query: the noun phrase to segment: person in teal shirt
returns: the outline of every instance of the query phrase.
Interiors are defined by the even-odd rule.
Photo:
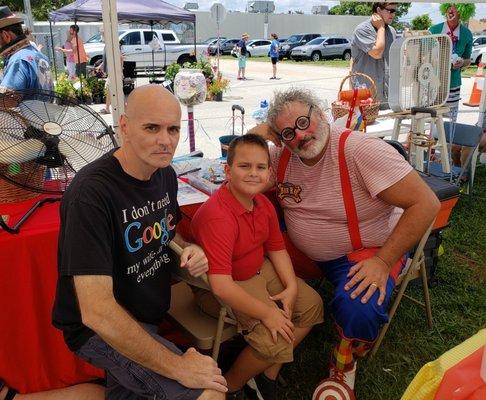
[[[472,51],[473,36],[470,30],[464,25],[459,22],[467,20],[474,14],[475,7],[474,4],[454,4],[446,3],[441,5],[440,9],[447,21],[433,26],[428,30],[433,34],[439,34],[443,33],[450,36],[452,43],[451,74],[449,95],[446,103],[450,108],[450,113],[445,115],[450,117],[452,123],[456,123],[460,99],[461,79],[461,70],[470,65],[470,59]],[[451,151],[452,163],[457,166],[461,166],[461,160],[466,160],[468,149],[457,146],[452,146]]]
[[[447,104],[450,108],[450,116],[452,121],[455,122],[457,118],[458,109],[460,97],[461,79],[461,70],[469,65],[472,49],[473,37],[471,31],[464,25],[459,22],[466,17],[460,13],[461,8],[453,4],[442,4],[441,11],[446,18],[445,22],[433,26],[428,30],[433,34],[447,34],[451,38],[452,44],[451,72],[450,89]]]

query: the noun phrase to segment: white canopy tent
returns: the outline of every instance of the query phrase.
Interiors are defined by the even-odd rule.
[[[195,14],[191,12],[161,0],[143,0],[136,2],[129,0],[101,0],[101,6],[98,0],[78,0],[48,14],[50,21],[62,21],[69,20],[89,22],[103,20],[105,45],[108,74],[110,78],[110,93],[113,112],[113,124],[116,132],[119,133],[117,129],[120,115],[124,112],[124,96],[122,86],[122,67],[119,62],[112,62],[120,59],[120,51],[118,43],[118,21],[127,22],[134,22],[149,23],[152,27],[154,23],[177,22],[193,22],[195,31]],[[120,141],[119,134],[117,137]]]

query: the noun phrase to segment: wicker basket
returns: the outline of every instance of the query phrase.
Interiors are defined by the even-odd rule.
[[[370,82],[370,86],[371,96],[373,99],[373,103],[368,104],[359,106],[362,112],[363,118],[366,125],[368,125],[374,122],[378,116],[379,111],[380,103],[377,99],[377,94],[376,87],[375,83],[372,78],[365,74],[361,73],[351,73],[342,80],[340,85],[339,92],[341,92],[343,88],[344,83],[349,79],[351,88],[354,89],[353,84],[352,78],[356,76],[361,76],[366,78]],[[340,118],[349,114],[350,110],[350,104],[339,104],[338,100],[331,103],[332,109],[332,113],[334,120]]]
[[[40,165],[34,161],[29,161],[17,164],[13,167],[14,164],[0,164],[0,203],[13,203],[27,200],[39,196],[39,193],[32,190],[26,189],[16,185],[7,179],[10,177],[17,182],[21,182],[25,180],[29,181],[31,187],[42,187],[45,174],[45,167]],[[15,172],[11,170],[15,168]]]

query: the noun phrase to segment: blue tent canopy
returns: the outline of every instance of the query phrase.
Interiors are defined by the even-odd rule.
[[[163,23],[172,22],[176,23],[183,22],[195,22],[196,17],[195,14],[184,9],[170,4],[160,0],[117,0],[117,7],[118,21],[121,23],[138,22],[149,23]],[[53,22],[64,21],[73,21],[94,22],[102,20],[102,6],[100,0],[77,0],[77,1],[49,13],[49,20]]]

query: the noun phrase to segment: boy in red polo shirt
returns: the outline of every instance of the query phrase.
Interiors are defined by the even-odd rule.
[[[318,293],[300,279],[296,277],[279,228],[278,219],[273,205],[262,193],[267,187],[270,177],[270,158],[267,144],[260,136],[249,134],[234,139],[229,146],[225,170],[226,182],[197,212],[192,221],[191,228],[195,241],[203,247],[209,262],[208,275],[213,294],[233,309],[248,346],[241,353],[225,376],[230,394],[227,398],[244,399],[241,388],[254,376],[260,396],[266,400],[276,399],[275,382],[282,364],[293,361],[293,349],[307,334],[315,324],[322,322],[323,318],[322,300]],[[202,308],[207,310],[213,297],[210,293],[199,297]]]

